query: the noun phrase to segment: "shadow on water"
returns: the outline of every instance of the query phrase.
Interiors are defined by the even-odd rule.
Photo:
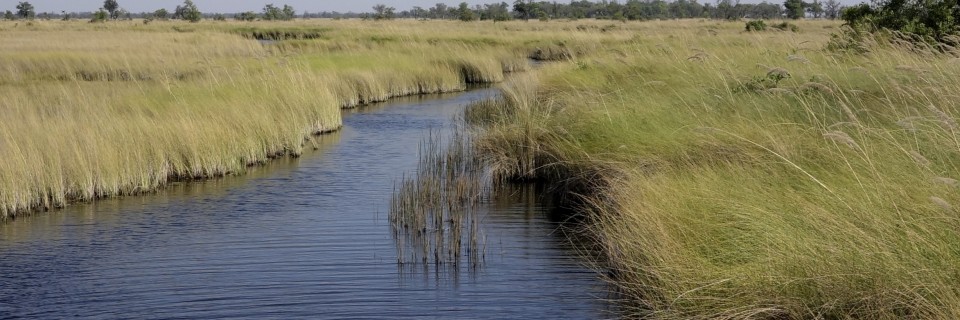
[[[476,211],[487,243],[482,267],[463,274],[441,268],[425,271],[414,265],[400,265],[388,215],[394,183],[419,166],[417,147],[430,130],[449,130],[466,103],[494,94],[494,90],[482,89],[459,94],[401,98],[385,104],[345,111],[344,128],[340,132],[318,138],[316,152],[306,152],[299,158],[278,159],[240,176],[174,185],[152,194],[73,205],[62,210],[25,217],[0,226],[0,319],[33,318],[418,318],[520,318],[543,319],[608,317],[609,306],[598,298],[606,298],[607,287],[577,257],[578,249],[568,243],[533,191],[498,193],[479,203]]]

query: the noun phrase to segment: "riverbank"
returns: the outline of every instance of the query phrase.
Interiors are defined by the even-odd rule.
[[[538,75],[506,84],[504,100],[477,105],[468,113],[480,127],[474,140],[501,179],[541,179],[563,184],[585,196],[590,225],[598,243],[605,248],[605,272],[625,296],[624,303],[639,318],[955,318],[960,316],[960,293],[954,284],[960,281],[960,253],[955,249],[960,237],[956,167],[960,154],[956,123],[959,62],[952,56],[892,45],[874,45],[866,55],[826,49],[832,33],[838,32],[839,24],[828,22],[798,22],[799,31],[744,32],[742,22],[674,21],[633,24],[635,37],[623,44],[608,43],[596,50],[602,54],[545,69]]]
[[[314,20],[291,22],[206,22],[195,24],[156,21],[146,24],[137,21],[101,23],[46,21],[0,23],[0,71],[0,111],[6,117],[0,128],[0,201],[0,219],[6,220],[17,214],[60,207],[72,202],[149,192],[174,180],[197,179],[244,172],[245,168],[279,156],[297,156],[311,135],[340,127],[340,109],[407,95],[465,90],[467,83],[502,82],[504,73],[527,70],[529,58],[566,59],[587,50],[591,44],[630,37],[626,32],[565,33],[568,24],[478,23],[395,21],[379,22]],[[264,34],[281,37],[278,42],[262,46],[256,39]]]
[[[0,273],[5,284],[0,287],[2,317],[95,319],[117,314],[132,318],[207,318],[262,319],[282,314],[287,318],[382,318],[399,319],[456,318],[590,319],[609,317],[610,304],[603,300],[606,286],[578,258],[564,236],[554,231],[560,223],[548,218],[549,205],[539,202],[536,191],[525,187],[495,194],[475,209],[482,212],[487,259],[481,268],[446,265],[398,265],[400,256],[390,236],[389,202],[396,179],[417,169],[419,144],[427,132],[452,131],[466,103],[497,94],[493,89],[471,89],[467,92],[406,97],[344,111],[342,130],[318,137],[300,157],[278,159],[245,171],[243,175],[174,184],[146,195],[102,199],[94,202],[72,204],[55,212],[23,216],[0,226]]]

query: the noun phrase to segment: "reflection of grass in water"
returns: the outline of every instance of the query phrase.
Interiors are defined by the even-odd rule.
[[[482,233],[479,227],[478,205],[482,196],[481,168],[470,150],[468,138],[458,131],[448,140],[446,148],[442,148],[443,139],[440,133],[431,131],[428,137],[420,144],[418,172],[415,177],[404,177],[396,186],[389,214],[398,252],[398,263],[447,264],[457,266],[464,255],[468,258],[469,265],[478,266],[483,262],[485,247]]]

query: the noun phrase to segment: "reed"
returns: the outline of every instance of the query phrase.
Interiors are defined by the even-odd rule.
[[[448,138],[446,147],[442,147],[444,140],[440,132],[431,131],[420,145],[418,170],[415,175],[401,179],[397,184],[391,203],[389,215],[398,252],[398,263],[432,265],[438,267],[448,265],[455,269],[461,266],[461,260],[466,257],[468,266],[472,268],[480,266],[484,259],[484,239],[480,224],[479,206],[485,193],[484,189],[483,168],[473,155],[468,136],[457,130]]]

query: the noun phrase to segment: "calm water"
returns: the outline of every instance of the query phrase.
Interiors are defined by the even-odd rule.
[[[0,318],[173,318],[196,319],[223,318],[539,318],[543,319],[608,317],[604,286],[578,259],[529,187],[498,195],[487,204],[482,226],[486,238],[486,262],[476,271],[399,264],[386,213],[395,180],[416,168],[418,144],[429,129],[448,128],[465,103],[494,93],[490,90],[478,90],[456,95],[411,98],[348,112],[343,131],[321,138],[316,150],[298,159],[280,159],[240,177],[177,185],[155,194],[71,206],[63,210],[20,219],[0,226]]]

